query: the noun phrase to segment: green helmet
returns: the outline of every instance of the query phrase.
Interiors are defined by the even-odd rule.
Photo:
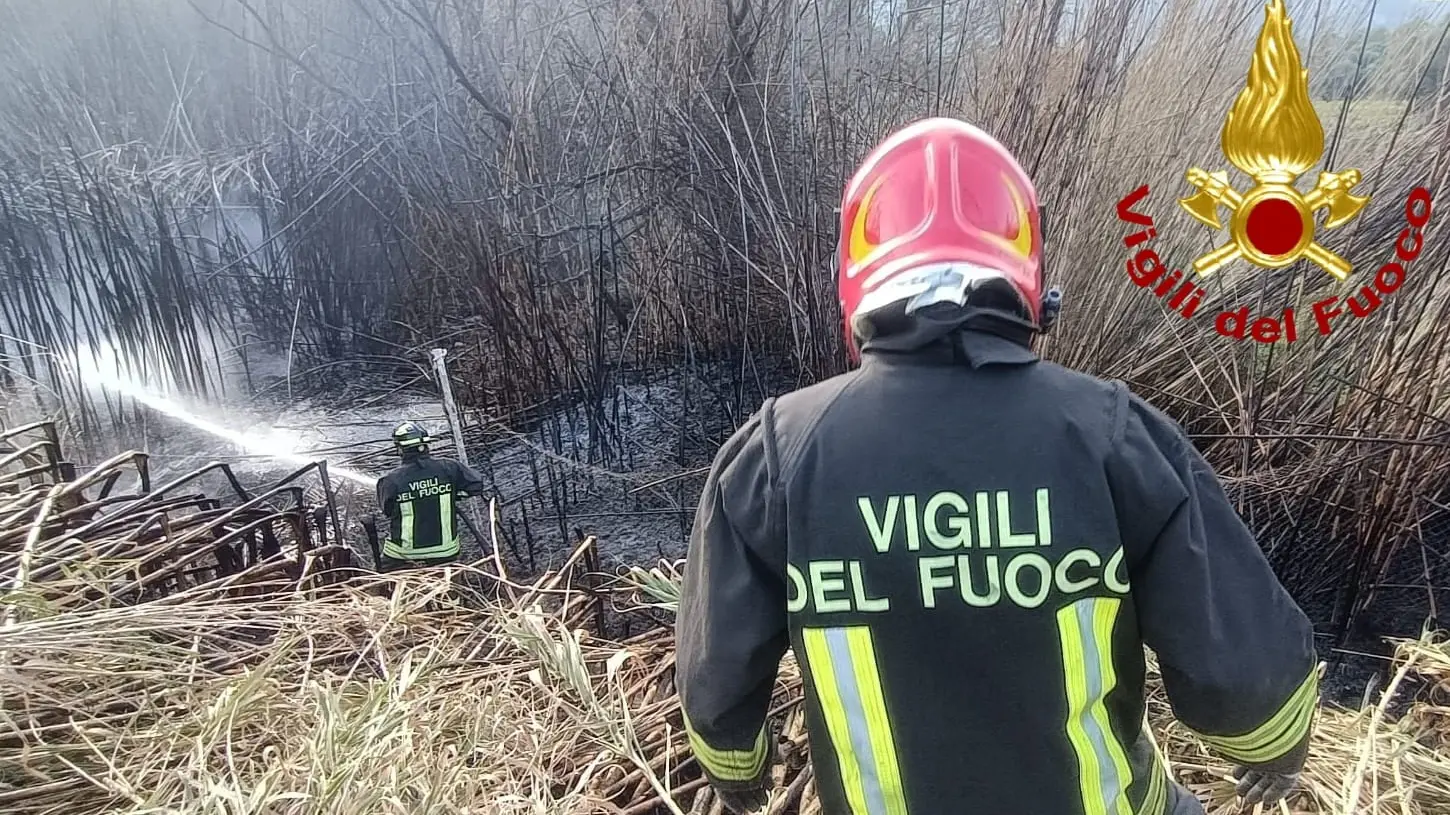
[[[421,424],[411,421],[405,421],[397,426],[393,431],[392,438],[395,448],[400,455],[409,456],[428,452],[428,445],[432,440],[427,430]]]

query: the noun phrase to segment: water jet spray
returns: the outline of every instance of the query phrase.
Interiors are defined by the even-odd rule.
[[[232,443],[250,454],[289,462],[301,466],[314,463],[318,457],[308,457],[280,439],[250,435],[217,424],[197,415],[172,399],[149,390],[144,383],[123,373],[121,361],[113,348],[108,345],[101,346],[100,360],[95,349],[82,345],[67,361],[83,382],[91,382],[133,399],[163,414],[179,420],[197,429]],[[371,488],[376,485],[377,478],[351,469],[333,466],[329,461],[328,473]]]

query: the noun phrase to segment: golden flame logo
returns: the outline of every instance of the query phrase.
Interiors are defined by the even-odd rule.
[[[1349,194],[1362,177],[1358,169],[1320,173],[1316,187],[1304,196],[1292,184],[1323,157],[1325,132],[1309,97],[1308,72],[1303,68],[1283,0],[1270,0],[1244,87],[1238,95],[1224,123],[1220,141],[1227,161],[1255,180],[1257,185],[1242,195],[1229,185],[1226,171],[1208,173],[1196,167],[1187,170],[1186,180],[1200,191],[1179,203],[1195,219],[1218,231],[1224,228],[1216,210],[1221,206],[1230,211],[1230,242],[1193,261],[1199,275],[1206,275],[1240,257],[1262,268],[1282,268],[1306,257],[1338,279],[1347,279],[1352,264],[1315,241],[1315,213],[1322,208],[1329,212],[1323,226],[1330,230],[1356,217],[1370,199]]]

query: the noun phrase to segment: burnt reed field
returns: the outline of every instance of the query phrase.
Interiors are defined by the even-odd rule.
[[[1020,156],[1046,204],[1049,278],[1067,292],[1062,320],[1043,348],[1047,358],[1127,383],[1184,424],[1226,481],[1288,587],[1315,619],[1325,656],[1375,648],[1380,634],[1413,634],[1450,604],[1450,438],[1445,215],[1432,216],[1402,285],[1368,316],[1339,319],[1327,337],[1315,331],[1311,304],[1350,291],[1307,263],[1275,273],[1237,263],[1207,280],[1203,316],[1187,322],[1129,279],[1117,202],[1145,183],[1157,252],[1181,269],[1219,239],[1178,208],[1187,168],[1229,169],[1218,144],[1222,119],[1243,83],[1263,14],[1262,0],[941,0],[308,0],[0,0],[0,420],[61,419],[69,441],[109,453],[147,409],[84,386],[66,360],[100,350],[167,394],[215,406],[310,400],[375,407],[436,398],[426,351],[445,347],[473,458],[496,479],[509,554],[522,566],[542,569],[586,533],[620,561],[677,557],[710,453],[764,398],[845,370],[832,268],[841,187],[867,149],[892,129],[924,115],[956,115],[991,131]],[[1319,239],[1355,264],[1356,288],[1393,256],[1412,187],[1440,196],[1450,171],[1450,19],[1432,3],[1296,2],[1288,6],[1327,144],[1320,170],[1360,169],[1371,202],[1359,217]],[[1214,333],[1212,313],[1242,305],[1273,315],[1292,304],[1301,315],[1295,343],[1236,341]],[[376,437],[341,451],[349,465],[387,466]]]

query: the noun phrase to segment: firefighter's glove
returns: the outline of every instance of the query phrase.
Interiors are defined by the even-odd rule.
[[[1285,797],[1297,784],[1299,773],[1276,772],[1265,768],[1238,766],[1233,770],[1233,776],[1238,782],[1236,788],[1237,794],[1243,798],[1246,805],[1260,804],[1271,805]]]
[[[768,799],[769,790],[767,786],[768,780],[768,775],[758,787],[726,789],[716,786],[714,789],[724,806],[725,810],[733,815],[757,815],[764,812]]]

